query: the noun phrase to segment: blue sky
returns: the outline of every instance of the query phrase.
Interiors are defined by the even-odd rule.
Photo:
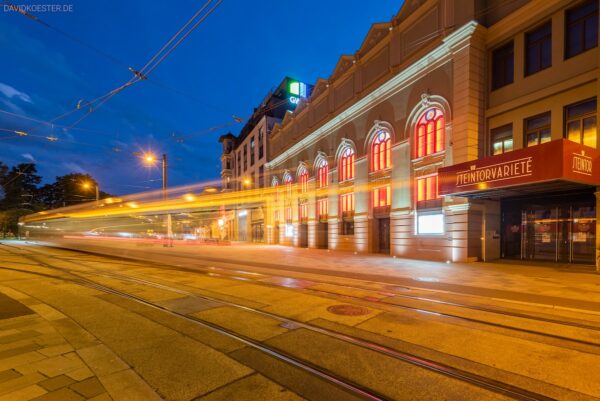
[[[197,133],[232,121],[231,115],[248,117],[268,91],[288,75],[309,83],[330,75],[340,55],[356,52],[372,23],[391,20],[401,6],[400,0],[348,1],[305,0],[301,2],[285,0],[257,1],[225,0],[150,76],[151,82],[140,82],[120,93],[72,129],[63,129],[83,114],[73,115],[50,126],[0,113],[0,160],[10,165],[35,160],[46,182],[55,176],[75,172],[89,173],[99,181],[102,190],[115,194],[125,194],[159,187],[159,169],[144,168],[133,153],[150,149],[158,153],[167,153],[170,160],[170,186],[218,180],[220,148],[217,138],[230,129],[236,135],[242,124],[189,137],[181,144],[171,135]],[[4,11],[0,6],[0,110],[47,121],[73,108],[79,100],[91,100],[124,83],[132,75],[126,68],[18,14]],[[70,34],[139,70],[205,1],[108,1],[68,0],[49,2],[53,4],[72,4],[72,12],[35,14],[45,22]],[[55,142],[31,136],[20,137],[1,130],[22,130],[36,135],[58,137]],[[32,4],[37,2],[28,0],[17,4]]]

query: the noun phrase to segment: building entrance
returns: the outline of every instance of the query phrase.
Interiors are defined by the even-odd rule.
[[[378,251],[381,253],[390,253],[390,217],[387,218],[381,218],[377,219],[378,225]]]
[[[564,263],[572,263],[595,264],[596,213],[593,193],[555,196],[547,196],[543,198],[506,201],[502,203],[502,257],[526,260],[534,260]]]
[[[318,224],[317,222],[316,233],[316,244],[317,248],[327,249],[328,247],[328,223],[326,222],[319,222]]]

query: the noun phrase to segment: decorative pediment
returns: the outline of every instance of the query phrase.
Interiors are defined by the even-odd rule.
[[[291,111],[287,110],[282,120],[282,126],[284,126],[288,124],[291,120],[293,116],[293,114]]]
[[[377,23],[372,25],[366,37],[362,43],[357,53],[359,57],[363,56],[385,37],[388,34],[392,24],[388,22],[384,23]]]
[[[327,90],[328,85],[328,81],[324,79],[320,78],[322,79],[318,79],[314,87],[312,92],[311,99],[315,99],[319,97],[320,94]]]
[[[341,76],[348,70],[352,67],[355,62],[355,57],[352,55],[342,55],[339,59],[333,72],[330,77],[330,80],[334,80]]]
[[[394,26],[398,25],[406,19],[417,9],[427,1],[425,0],[406,0],[395,17],[394,17],[392,21]]]

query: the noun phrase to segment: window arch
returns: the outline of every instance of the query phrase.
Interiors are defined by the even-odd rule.
[[[299,191],[300,193],[304,193],[308,192],[308,183],[309,175],[308,171],[305,167],[301,167],[303,168],[299,169],[298,176]]]
[[[387,169],[391,167],[391,138],[390,133],[384,130],[380,130],[377,135],[373,141],[371,148],[371,170],[373,172],[382,170]]]
[[[326,159],[322,158],[318,163],[317,168],[317,184],[319,188],[323,188],[328,186],[328,182],[329,168],[328,163]]]
[[[344,181],[349,180],[354,178],[354,173],[355,151],[351,147],[347,147],[343,152],[340,159],[339,168],[339,181]]]
[[[445,150],[445,124],[443,112],[438,108],[434,108],[427,109],[418,120],[416,130],[416,150],[415,154],[416,158],[419,158]]]

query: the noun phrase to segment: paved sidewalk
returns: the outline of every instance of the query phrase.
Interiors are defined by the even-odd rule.
[[[0,317],[0,401],[19,401],[24,400],[47,401],[77,401],[88,400],[92,401],[161,400],[154,391],[126,364],[92,335],[83,329],[72,320],[55,309],[27,295],[4,286],[0,286],[0,309],[3,313]]]
[[[237,263],[279,270],[282,275],[287,271],[322,274],[382,282],[397,286],[407,286],[446,291],[577,309],[600,311],[600,275],[592,271],[576,268],[511,264],[505,263],[450,263],[394,258],[390,256],[287,247],[274,245],[234,244],[226,246],[194,245],[166,248],[158,244],[129,243],[124,241],[91,240],[71,240],[64,243],[75,249],[88,250],[192,267],[196,264],[201,265],[208,261],[224,263]]]

